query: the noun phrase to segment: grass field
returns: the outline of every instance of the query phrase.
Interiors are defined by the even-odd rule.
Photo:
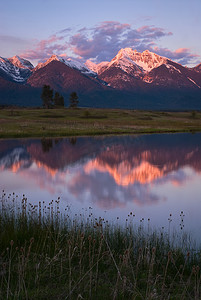
[[[152,231],[151,227],[145,228],[143,222],[137,225],[133,222],[134,216],[131,212],[123,227],[100,218],[93,218],[93,212],[89,211],[88,218],[84,215],[72,215],[68,206],[61,212],[59,205],[59,199],[48,204],[41,202],[36,205],[29,204],[25,196],[20,200],[15,194],[9,195],[3,193],[0,199],[0,299],[50,299],[101,299],[131,299],[136,300],[165,299],[192,299],[199,300],[201,296],[201,250],[194,251],[185,234],[182,230],[172,237],[168,231]]]
[[[88,109],[84,108],[72,109],[45,109],[39,108],[35,109],[21,108],[9,108],[5,109],[0,109],[0,138],[19,137],[43,137],[92,135],[113,134],[157,133],[176,132],[194,132],[201,131],[201,112],[170,112],[148,111],[144,111],[109,109]]]

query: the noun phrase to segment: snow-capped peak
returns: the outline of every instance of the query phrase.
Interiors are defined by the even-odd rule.
[[[57,55],[53,55],[44,63],[46,64],[50,63],[50,62],[55,60],[58,61],[65,63],[65,59],[64,59],[61,57]]]
[[[165,63],[167,63],[167,58],[158,55],[148,50],[145,50],[145,51],[141,53],[136,50],[134,50],[131,48],[124,48],[120,49],[116,56],[109,62],[102,62],[98,64],[96,64],[89,60],[87,60],[85,64],[88,68],[92,70],[98,74],[100,74],[111,67],[117,67],[123,70],[124,72],[129,73],[131,72],[136,74],[136,76],[140,76]]]
[[[51,62],[57,60],[55,61],[59,61],[65,63],[65,60],[62,58],[56,55],[52,55],[47,61],[43,63],[39,63],[34,69],[34,71],[35,71],[46,66],[47,65]]]
[[[130,48],[124,48],[126,49],[121,49],[118,53],[111,61],[108,66],[108,68],[112,66],[116,66],[122,69],[123,71],[128,72],[132,69],[138,72],[139,73],[144,71],[144,69],[136,63],[134,58],[135,56],[136,51]]]
[[[141,53],[136,50],[134,50],[131,48],[123,48],[125,49],[121,49],[118,53],[113,59],[110,64],[118,63],[122,66],[132,64],[134,64],[141,68],[144,72],[148,72],[157,67],[167,62],[167,58],[158,55],[154,53],[147,50]]]
[[[82,63],[78,61],[74,60],[70,58],[64,58],[60,56],[56,55],[52,55],[46,62],[42,63],[40,63],[36,66],[34,70],[36,71],[37,70],[44,67],[50,63],[50,62],[55,61],[55,60],[63,63],[71,68],[76,69],[80,71],[84,74],[92,76],[95,76],[96,74],[86,66]]]
[[[16,55],[17,56],[14,56],[8,59],[12,64],[19,68],[23,69],[27,69],[32,70],[34,67],[29,61],[20,57]]]
[[[0,57],[0,68],[3,72],[5,77],[6,76],[10,80],[21,83],[24,83],[30,74],[30,69],[24,67],[24,68],[19,67],[12,62],[12,59],[8,59],[6,58]]]
[[[121,48],[117,54],[114,59],[120,59],[124,57],[130,58],[131,59],[137,51],[132,49],[133,48],[122,48],[122,50]]]

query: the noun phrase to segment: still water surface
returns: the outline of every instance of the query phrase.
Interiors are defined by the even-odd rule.
[[[24,193],[29,201],[36,204],[40,201],[50,202],[61,196],[61,206],[70,205],[72,213],[78,213],[92,207],[94,216],[100,216],[115,221],[118,216],[120,222],[124,223],[130,211],[134,214],[137,223],[143,218],[145,224],[150,217],[152,227],[168,228],[169,224],[168,218],[172,213],[172,220],[171,227],[180,228],[180,214],[183,210],[185,228],[200,243],[201,241],[201,135],[201,134],[179,134],[151,135],[89,138],[49,139],[34,139],[0,140],[0,189],[10,193],[14,192],[20,196]]]

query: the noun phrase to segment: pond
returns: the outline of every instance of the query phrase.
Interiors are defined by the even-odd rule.
[[[142,222],[146,225],[149,221],[154,228],[169,228],[171,222],[171,227],[180,230],[181,226],[193,236],[200,243],[201,216],[201,134],[165,134],[130,136],[90,137],[43,139],[10,139],[0,140],[0,189],[10,193],[14,192],[21,197],[24,193],[30,202],[35,204],[39,201],[49,202],[60,197],[61,208],[68,206],[74,215],[84,210],[87,216],[89,210],[93,212],[93,216],[102,217],[113,222],[117,221],[123,224],[130,213],[135,216],[136,223]]]

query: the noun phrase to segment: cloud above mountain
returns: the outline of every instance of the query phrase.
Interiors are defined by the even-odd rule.
[[[201,56],[191,53],[191,50],[188,48],[181,48],[177,49],[174,51],[172,51],[166,48],[160,48],[156,46],[155,47],[151,47],[150,51],[151,50],[156,53],[162,56],[168,57],[169,58],[173,60],[175,60],[184,65],[187,64],[192,61],[196,61],[195,60],[197,57],[198,61],[195,62],[198,63],[199,61],[198,57],[199,58]]]
[[[137,29],[133,29],[130,24],[124,24],[117,22],[111,22],[103,22],[92,28],[91,29],[83,28],[77,33],[70,37],[69,45],[74,53],[85,59],[96,59],[97,61],[110,60],[114,57],[121,48],[129,47],[134,48],[138,50],[144,50],[148,48],[155,43],[155,41],[164,36],[173,34],[169,32],[165,32],[162,28],[158,28],[153,26],[144,26]]]
[[[90,59],[97,62],[106,61],[110,61],[117,53],[121,48],[130,47],[140,52],[147,49],[163,56],[176,60],[181,63],[187,64],[193,62],[199,56],[192,53],[190,49],[184,48],[177,49],[173,51],[167,48],[162,47],[158,45],[160,40],[165,37],[172,36],[173,32],[169,32],[162,28],[151,25],[137,28],[133,28],[133,26],[127,23],[122,23],[115,21],[106,21],[98,24],[93,27],[89,28],[84,27],[77,30],[76,31],[71,28],[67,28],[63,29],[46,39],[40,41],[36,44],[34,49],[27,50],[20,55],[28,59],[42,61],[48,58],[53,54],[65,56],[75,56],[83,61]]]
[[[59,55],[66,51],[67,49],[66,45],[62,43],[64,39],[64,37],[62,36],[57,36],[56,34],[51,36],[48,39],[44,39],[38,42],[37,43],[34,49],[29,49],[25,51],[25,52],[21,54],[22,57],[33,60],[43,61],[47,59],[53,54],[57,54]]]

